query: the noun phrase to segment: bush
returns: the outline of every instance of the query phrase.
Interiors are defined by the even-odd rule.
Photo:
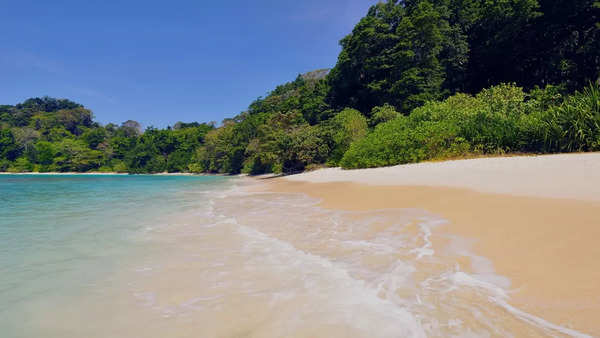
[[[37,163],[44,165],[48,165],[52,164],[55,153],[53,144],[49,142],[43,141],[39,141],[34,145],[35,153],[35,159]]]
[[[191,163],[188,165],[188,169],[190,173],[201,173],[204,171],[202,167],[202,166],[197,163]]]
[[[98,172],[107,173],[113,172],[113,168],[109,166],[105,166],[107,165],[103,166],[102,166],[97,169]]]
[[[600,150],[600,88],[596,85],[590,85],[581,92],[577,92],[573,95],[569,97],[559,106],[552,107],[544,114],[540,118],[543,128],[538,138],[543,139],[544,150],[550,152],[562,152],[589,151]]]
[[[408,117],[400,116],[389,122],[381,124],[371,133],[364,138],[352,144],[342,159],[340,163],[343,168],[356,168],[375,167],[417,162],[433,158],[454,157],[468,153],[471,148],[470,144],[463,138],[459,136],[459,127],[447,121],[426,121],[415,124]]]
[[[128,170],[126,163],[121,160],[113,159],[111,162],[112,171],[120,173],[126,173]]]
[[[0,159],[0,172],[4,172],[8,170],[8,169],[12,163],[8,160],[4,159]]]
[[[321,128],[314,126],[304,125],[293,130],[290,134],[290,140],[289,145],[283,154],[283,165],[282,170],[285,172],[294,172],[304,170],[307,165],[324,163],[330,152],[330,148],[327,141],[327,133]]]
[[[26,157],[19,157],[8,167],[7,171],[12,172],[18,173],[19,172],[30,172],[33,170],[33,166],[30,162]]]
[[[344,155],[340,163],[345,168],[358,168],[390,165],[462,156],[468,154],[498,154],[527,151],[533,152],[593,150],[600,148],[600,111],[600,92],[597,87],[592,86],[568,98],[561,104],[557,106],[562,100],[559,88],[550,86],[544,89],[537,89],[528,95],[519,87],[508,84],[502,84],[484,90],[476,96],[457,94],[443,101],[431,101],[420,107],[413,110],[409,117],[398,117],[391,121],[379,124],[371,133],[364,138],[355,142]]]
[[[368,130],[367,120],[358,110],[347,108],[340,112],[328,122],[332,135],[333,147],[329,160],[329,164],[334,165],[338,163],[353,142],[362,138],[367,134]]]
[[[190,162],[191,154],[188,152],[181,150],[177,150],[172,153],[168,155],[168,158],[166,170],[171,173],[174,172],[185,172],[188,167],[188,163]]]
[[[388,104],[384,104],[383,106],[374,107],[371,112],[371,116],[369,120],[369,126],[373,127],[379,124],[392,120],[398,116],[399,114],[394,107]]]

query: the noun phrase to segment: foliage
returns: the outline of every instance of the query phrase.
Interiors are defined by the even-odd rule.
[[[12,163],[8,166],[7,171],[10,172],[28,172],[32,171],[33,167],[33,166],[30,162],[26,157],[19,157]]]
[[[442,98],[457,92],[477,93],[485,88],[502,83],[514,83],[530,90],[539,85],[564,84],[570,90],[578,89],[600,78],[600,7],[592,0],[558,1],[552,0],[472,1],[422,0],[390,1],[372,5],[367,14],[341,42],[342,50],[328,80],[331,87],[327,101],[335,108],[352,107],[364,112],[387,103],[406,114],[429,100]]]
[[[581,92],[578,92],[566,99],[564,103],[559,106],[552,107],[544,114],[539,117],[541,121],[541,128],[537,131],[538,137],[543,145],[545,151],[556,152],[593,151],[600,150],[600,90],[598,86],[594,85],[590,85]]]
[[[405,2],[388,1],[374,5],[348,36],[341,40],[342,51],[338,57],[338,61],[329,78],[331,89],[329,100],[336,107],[350,106],[362,111],[370,111],[373,107],[389,103],[406,112],[430,99],[438,98],[442,91],[442,85],[445,79],[444,66],[458,64],[466,51],[463,43],[452,41],[457,29],[449,24],[446,10],[427,1],[420,1],[408,6]]]
[[[6,129],[0,131],[0,158],[5,159],[9,161],[13,161],[17,157],[19,153],[18,145],[16,143],[14,135],[10,130]]]
[[[600,149],[600,96],[597,84],[600,79],[600,5],[595,0],[505,0],[501,1],[449,0],[389,0],[372,6],[350,33],[340,41],[342,49],[333,70],[321,69],[301,75],[253,101],[246,110],[214,127],[216,123],[180,122],[164,129],[146,128],[133,120],[103,126],[96,122],[91,111],[82,105],[65,99],[32,98],[15,105],[0,105],[0,171],[113,171],[134,173],[179,172],[239,174],[290,173],[325,165],[341,165],[345,168],[369,167],[478,154],[501,154],[511,152],[553,152],[592,151]]]
[[[359,111],[350,108],[346,108],[330,120],[330,125],[333,143],[333,147],[329,162],[331,165],[335,165],[342,157],[352,143],[364,137],[367,133],[367,120]]]
[[[363,139],[353,143],[342,159],[341,164],[344,168],[360,168],[416,162],[424,160],[450,158],[471,153],[478,154],[499,154],[511,152],[533,152],[544,153],[600,150],[600,89],[595,85],[591,85],[561,101],[555,87],[549,86],[542,90],[537,89],[528,95],[522,88],[511,85],[502,84],[485,90],[475,96],[458,94],[443,101],[433,101],[414,110],[409,117],[401,116],[393,120],[379,125]]]
[[[203,142],[205,133],[215,128],[211,125],[196,123],[179,123],[177,130],[169,128],[161,130],[150,128],[143,133],[139,123],[131,120],[125,122],[119,127],[113,124],[103,127],[93,121],[92,113],[81,105],[68,100],[45,97],[30,99],[14,106],[1,106],[0,113],[0,154],[0,170],[21,171],[112,171],[138,173],[169,171],[187,171],[195,151]]]
[[[386,122],[392,120],[398,116],[399,114],[394,107],[386,103],[382,106],[374,107],[371,112],[369,121],[369,127],[373,127],[380,123]]]

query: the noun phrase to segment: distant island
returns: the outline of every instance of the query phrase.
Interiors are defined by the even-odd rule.
[[[599,3],[592,1],[547,1],[519,0],[507,2],[390,1],[372,6],[367,14],[341,42],[342,49],[334,69],[322,69],[301,75],[251,103],[247,110],[217,126],[213,123],[178,123],[165,129],[148,128],[144,131],[136,121],[103,125],[94,121],[92,112],[82,105],[66,99],[32,98],[17,105],[0,105],[0,172],[111,172],[144,173],[172,172],[248,174],[297,172],[320,166],[340,166],[344,168],[376,167],[429,160],[512,153],[556,153],[600,150],[600,44]]]

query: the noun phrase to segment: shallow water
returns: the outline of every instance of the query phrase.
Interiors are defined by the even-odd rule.
[[[0,177],[2,197],[0,231],[2,249],[0,287],[0,327],[7,337],[283,337],[325,337],[524,336],[579,336],[579,332],[555,325],[510,306],[510,281],[494,273],[491,262],[470,252],[468,241],[435,231],[446,220],[423,210],[404,209],[363,212],[343,212],[319,208],[318,201],[302,195],[252,192],[252,180],[197,177],[7,177]]]
[[[54,312],[59,312],[68,304],[75,303],[91,294],[107,294],[122,286],[111,284],[112,275],[123,267],[123,263],[146,251],[146,244],[142,236],[152,228],[166,224],[170,218],[182,213],[192,212],[200,202],[186,194],[209,189],[224,188],[226,179],[214,177],[122,176],[116,175],[87,176],[77,175],[0,175],[0,329],[2,337],[50,337],[52,333],[41,329],[40,324]],[[85,324],[70,322],[59,318],[56,324],[66,330]],[[57,331],[55,336],[68,336]],[[83,307],[75,310],[87,310]]]

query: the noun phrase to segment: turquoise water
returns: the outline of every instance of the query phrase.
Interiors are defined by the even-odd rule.
[[[40,336],[44,332],[36,332],[35,322],[44,317],[44,312],[77,299],[80,295],[101,290],[100,283],[108,284],[107,276],[122,263],[137,253],[144,252],[144,242],[139,239],[147,229],[167,224],[170,219],[178,214],[192,211],[206,202],[203,192],[217,190],[227,184],[228,178],[197,176],[133,176],[111,175],[86,176],[82,175],[0,175],[0,329],[4,338]]]

